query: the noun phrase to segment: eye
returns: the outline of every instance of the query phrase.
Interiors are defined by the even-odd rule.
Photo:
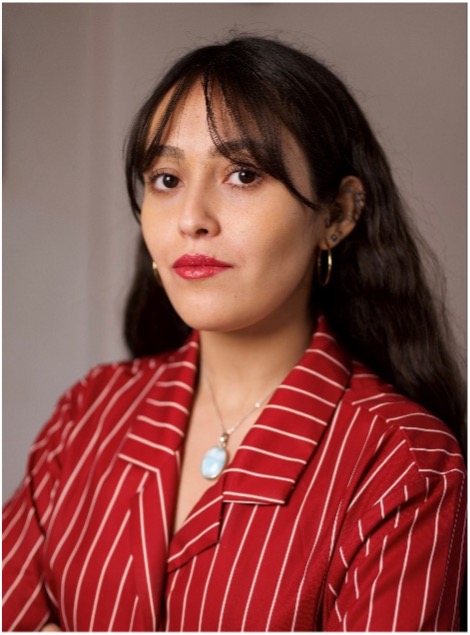
[[[176,188],[180,182],[179,178],[169,173],[156,173],[150,175],[148,180],[150,184],[155,190],[162,191],[167,191]]]
[[[259,181],[261,177],[259,173],[252,169],[246,168],[241,168],[232,172],[229,176],[227,182],[235,186],[244,186],[251,185]]]

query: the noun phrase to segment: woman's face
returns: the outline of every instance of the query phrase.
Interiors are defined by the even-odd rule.
[[[173,115],[162,138],[159,151],[147,173],[142,210],[142,227],[144,238],[158,270],[164,287],[176,311],[188,325],[199,330],[224,332],[269,330],[284,326],[289,321],[306,320],[308,312],[308,302],[311,290],[316,248],[324,234],[324,220],[293,196],[281,182],[250,167],[250,160],[246,150],[239,148],[240,163],[234,164],[215,150],[208,128],[205,103],[202,91],[198,85],[188,95]],[[297,188],[310,199],[313,195],[306,162],[300,148],[286,132],[283,144],[286,164]],[[224,120],[224,139],[237,141],[233,127]],[[163,113],[158,109],[154,118],[153,129]]]

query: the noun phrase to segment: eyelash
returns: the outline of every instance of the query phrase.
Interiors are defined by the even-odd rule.
[[[161,194],[165,194],[176,188],[181,180],[170,172],[166,170],[160,169],[152,172],[145,178],[146,184],[155,192]],[[229,186],[234,189],[247,189],[255,187],[261,183],[263,177],[261,171],[250,166],[244,165],[233,165],[228,169],[226,179],[238,173],[245,172],[254,176],[253,182],[244,184],[228,183]],[[158,178],[168,176],[178,180],[178,182],[174,188],[160,189],[156,187],[156,182]]]

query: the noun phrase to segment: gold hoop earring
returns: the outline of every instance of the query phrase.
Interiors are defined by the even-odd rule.
[[[328,246],[327,250],[319,250],[317,257],[317,276],[319,284],[323,287],[327,286],[330,280],[332,271],[332,266],[333,262],[331,249]],[[327,266],[326,275],[322,278],[323,263],[323,259],[322,255],[326,252],[327,254]]]
[[[161,278],[159,273],[158,268],[155,262],[153,260],[152,262],[152,267],[154,276],[157,283],[161,286],[162,282],[161,283]]]

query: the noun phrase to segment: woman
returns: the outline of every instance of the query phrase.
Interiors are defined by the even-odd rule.
[[[126,336],[135,361],[97,367],[62,398],[31,452],[26,480],[5,509],[4,627],[10,629],[115,630],[384,630],[450,630],[458,627],[465,535],[465,469],[457,440],[464,413],[462,385],[442,313],[436,309],[423,274],[419,252],[385,158],[361,111],[340,80],[313,58],[271,39],[244,37],[191,52],[173,66],[138,113],[127,147],[127,178],[130,200],[145,239],[126,315]]]

